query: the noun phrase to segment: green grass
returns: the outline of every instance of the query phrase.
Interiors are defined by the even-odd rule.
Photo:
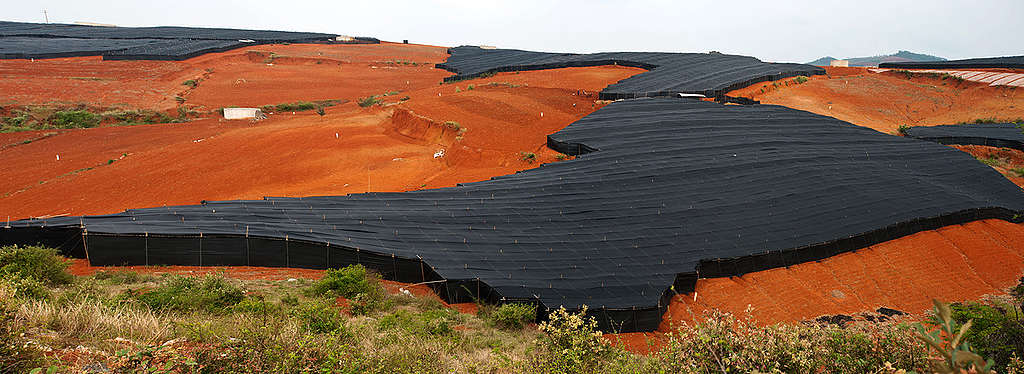
[[[164,113],[150,110],[111,110],[100,114],[101,118],[107,120],[114,121],[119,125],[126,126],[147,124],[170,123],[177,121],[176,119]]]
[[[376,105],[382,105],[384,102],[383,98],[389,96],[397,95],[401,92],[397,91],[390,91],[385,93],[362,98],[358,99],[357,102],[359,106],[364,108],[369,107]]]
[[[1020,167],[1022,168],[1016,168],[1009,170],[1018,177],[1024,177],[1024,167]]]
[[[979,161],[987,165],[995,167],[1000,167],[1004,165],[1005,165],[1005,161],[994,156],[990,155],[989,157],[985,158],[978,158]]]
[[[260,108],[265,112],[293,112],[315,110],[326,107],[334,106],[343,103],[343,100],[323,100],[319,101],[299,101],[291,103],[284,103],[273,105],[265,105]]]
[[[138,110],[116,109],[105,110],[81,106],[65,107],[41,105],[43,106],[29,106],[19,109],[12,109],[9,116],[0,118],[0,131],[5,133],[34,130],[57,129],[91,128],[104,124],[123,126],[143,124],[168,123],[181,121],[181,118],[173,118],[161,112],[149,110]]]
[[[197,277],[170,275],[158,277],[122,271],[100,272],[88,277],[73,277],[69,283],[42,285],[52,297],[40,299],[16,295],[11,275],[0,280],[0,364],[5,371],[22,372],[53,365],[63,372],[83,372],[85,367],[105,367],[109,372],[344,373],[697,373],[709,372],[892,373],[900,369],[924,371],[939,363],[906,321],[854,322],[844,326],[810,323],[763,325],[754,320],[715,311],[663,334],[664,348],[646,355],[633,354],[609,343],[586,310],[576,314],[557,309],[536,327],[525,325],[537,315],[533,304],[482,305],[477,315],[460,314],[432,297],[384,293],[377,276],[358,265],[327,272],[321,280],[238,280],[216,275]],[[1000,373],[1022,368],[1013,353],[1020,352],[1019,306],[1024,297],[1024,283],[998,303],[966,303],[952,306],[953,329],[973,321],[965,337],[979,353],[994,359]],[[50,250],[38,247],[27,259],[3,258],[35,275],[51,272],[31,270],[59,268],[64,261]],[[370,294],[381,300],[379,308],[355,314],[334,298],[347,296],[350,302]],[[90,355],[67,354],[86,350]]]
[[[133,271],[110,271],[100,270],[92,275],[93,279],[104,284],[117,285],[124,285],[151,282],[155,282],[160,279],[155,276],[147,274],[143,274]]]
[[[992,124],[1011,123],[1020,125],[1024,125],[1024,118],[1010,119],[1008,118],[1002,119],[994,117],[989,117],[985,118],[978,118],[972,121],[961,122],[958,124]]]

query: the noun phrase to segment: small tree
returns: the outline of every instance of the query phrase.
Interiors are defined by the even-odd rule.
[[[981,374],[994,373],[991,369],[994,364],[993,359],[986,360],[972,351],[970,346],[966,341],[962,341],[965,334],[971,327],[973,320],[969,320],[957,329],[953,320],[950,305],[933,299],[935,317],[932,323],[939,328],[930,330],[918,322],[916,326],[916,336],[939,354],[939,360],[933,362],[930,370],[939,373],[958,373],[969,371]]]

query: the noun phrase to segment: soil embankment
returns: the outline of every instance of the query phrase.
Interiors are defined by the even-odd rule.
[[[745,97],[760,101],[765,104],[776,104],[829,116],[887,133],[895,133],[899,126],[922,126],[951,124],[991,118],[1010,120],[1024,117],[1024,90],[1001,86],[993,87],[986,84],[959,80],[954,78],[922,74],[909,75],[898,72],[872,73],[866,68],[841,68],[827,67],[828,75],[811,77],[801,85],[790,78],[779,81],[762,83],[731,92],[727,95]]]

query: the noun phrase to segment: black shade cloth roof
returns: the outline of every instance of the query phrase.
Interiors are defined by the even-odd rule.
[[[207,53],[224,51],[254,43],[259,44],[289,42],[328,42],[336,35],[317,33],[212,28],[174,27],[112,27],[60,24],[43,24],[0,21],[0,58],[8,59],[19,58],[53,58],[103,55],[105,59],[124,60],[182,60]],[[358,37],[351,41],[343,42],[332,41],[332,43],[380,43],[376,38]]]
[[[1024,124],[1004,123],[1000,124],[967,124],[912,127],[905,132],[908,137],[932,141],[945,144],[980,145],[996,147],[1006,147],[1024,151]]]
[[[146,44],[114,51],[105,52],[102,57],[107,60],[183,60],[209,53],[222,52],[252,44],[235,40],[162,40],[158,43]]]
[[[262,42],[312,41],[332,38],[336,35],[321,33],[295,32],[214,28],[180,27],[167,26],[155,27],[115,27],[63,24],[46,24],[0,21],[0,37],[20,36],[24,37],[59,38],[114,39],[188,39],[233,40],[246,39]]]
[[[603,328],[619,331],[645,331],[657,328],[671,285],[679,292],[691,291],[697,277],[734,275],[818,259],[919,231],[982,218],[1015,219],[1024,208],[1024,191],[965,153],[930,142],[891,136],[817,114],[770,105],[736,106],[682,99],[658,98],[614,102],[549,136],[549,147],[580,157],[505,176],[449,188],[398,193],[371,193],[342,196],[208,202],[203,205],[137,209],[114,215],[18,221],[0,232],[0,242],[85,243],[84,249],[93,264],[261,265],[324,268],[360,262],[393,279],[410,282],[441,281],[433,286],[450,302],[470,299],[535,301],[545,308],[590,306]]]
[[[1008,56],[1006,57],[1000,57],[978,58],[957,60],[941,61],[919,62],[886,62],[879,65],[880,68],[912,69],[952,69],[975,68],[1009,68],[1024,69],[1024,56]]]
[[[156,39],[97,39],[63,38],[11,37],[0,37],[0,58],[7,59],[52,58],[88,56],[94,56],[109,52],[162,43],[167,41]]]
[[[457,73],[446,81],[466,79],[496,72],[532,70],[617,64],[643,68],[651,71],[636,75],[609,86],[600,93],[601,99],[618,99],[642,97],[671,96],[679,93],[700,94],[710,97],[719,97],[729,91],[760,82],[801,75],[807,76],[825,74],[824,68],[802,64],[780,63],[765,63],[753,57],[715,53],[614,52],[586,54],[549,53],[506,49],[486,49],[470,46],[464,46],[448,49],[451,56],[446,62],[436,66]]]

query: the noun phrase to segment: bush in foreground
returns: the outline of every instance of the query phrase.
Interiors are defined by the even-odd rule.
[[[360,294],[370,293],[376,285],[373,279],[368,274],[366,268],[359,264],[347,266],[341,269],[328,269],[322,278],[314,283],[309,290],[311,294],[319,296],[333,296],[338,297],[353,298]]]
[[[495,307],[484,305],[479,306],[477,315],[489,322],[489,324],[500,329],[513,330],[521,329],[527,324],[532,322],[536,319],[537,307],[531,304],[515,303],[508,303]]]
[[[663,350],[654,355],[656,367],[664,368],[671,372],[788,372],[859,373],[876,372],[888,366],[900,369],[912,369],[925,366],[926,353],[922,344],[913,337],[909,326],[898,324],[853,324],[844,327],[813,325],[783,324],[761,327],[749,319],[744,320],[725,313],[716,312],[692,326],[682,325],[671,334]]]
[[[0,247],[0,277],[10,277],[24,279],[30,279],[51,286],[68,284],[75,280],[73,276],[66,271],[69,265],[68,261],[59,255],[54,249],[37,246],[13,246]]]
[[[245,297],[242,289],[228,282],[223,276],[211,274],[201,278],[175,275],[169,276],[158,288],[148,291],[136,292],[129,290],[127,295],[156,310],[170,310],[190,312],[200,310],[212,313],[223,313],[229,308],[241,302]]]

